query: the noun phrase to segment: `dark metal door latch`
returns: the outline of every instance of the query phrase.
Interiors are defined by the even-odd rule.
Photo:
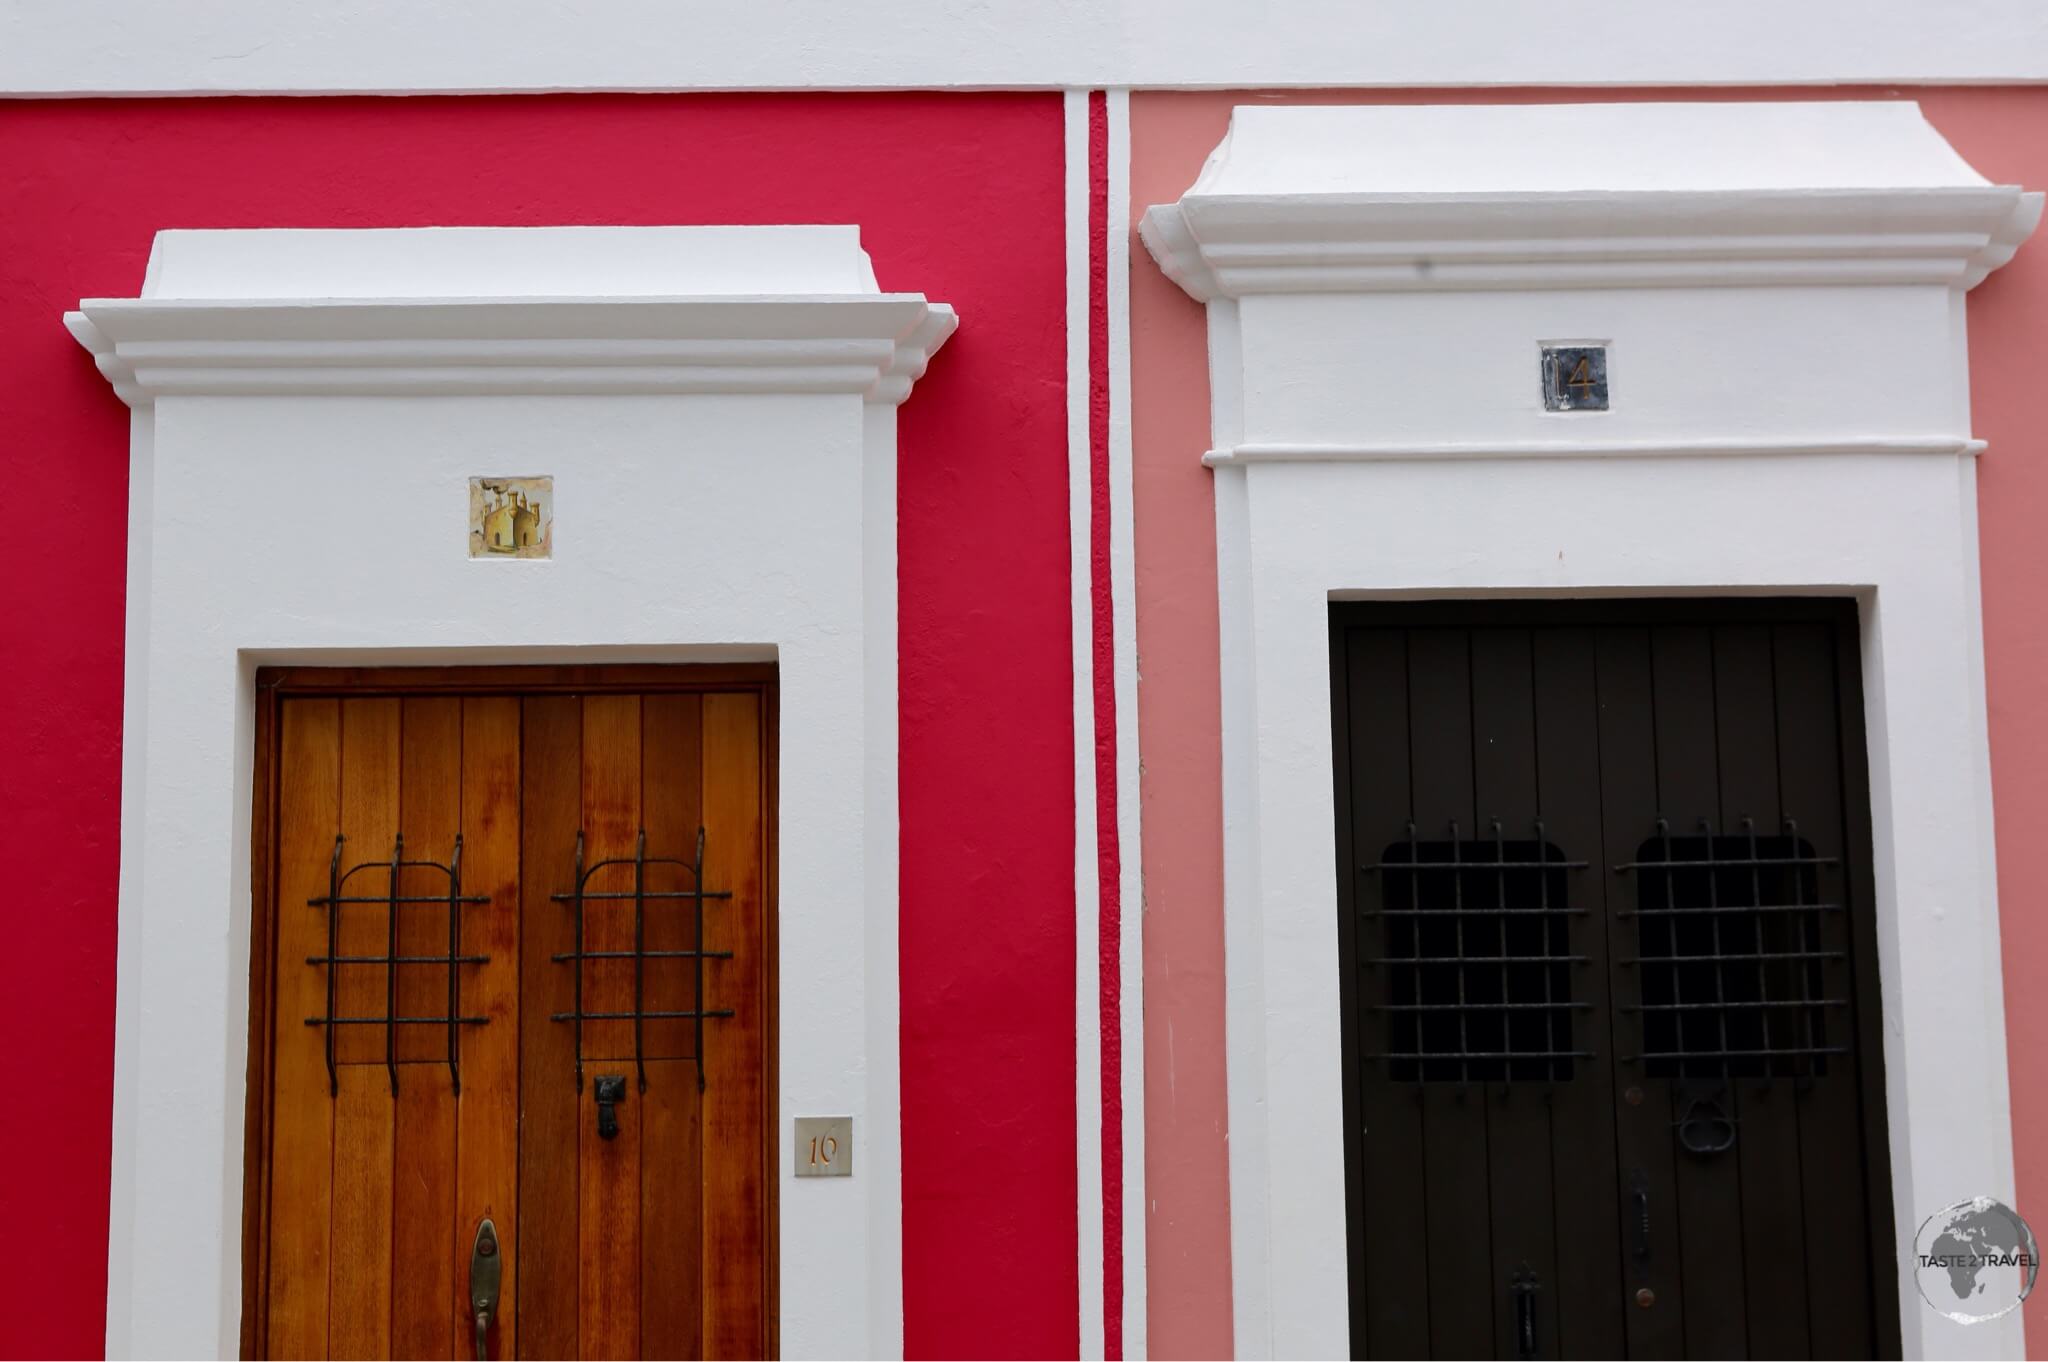
[[[626,1097],[625,1078],[621,1075],[602,1075],[595,1078],[594,1093],[597,1109],[597,1130],[601,1139],[610,1140],[619,1134],[616,1108]]]
[[[1540,1279],[1527,1263],[1521,1263],[1510,1276],[1510,1292],[1514,1308],[1516,1357],[1531,1360],[1539,1355],[1535,1316],[1535,1296],[1540,1287]]]
[[[476,1357],[479,1362],[488,1362],[488,1334],[498,1306],[502,1273],[500,1246],[492,1220],[486,1217],[478,1227],[471,1257],[469,1291],[474,1324]]]

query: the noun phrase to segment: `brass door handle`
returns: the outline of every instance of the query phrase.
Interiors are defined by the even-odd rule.
[[[470,1265],[469,1291],[475,1331],[475,1347],[477,1362],[488,1362],[488,1333],[498,1307],[502,1272],[500,1245],[492,1220],[486,1217],[479,1225],[473,1247]]]

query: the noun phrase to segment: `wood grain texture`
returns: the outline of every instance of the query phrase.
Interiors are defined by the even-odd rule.
[[[337,1036],[337,1053],[344,1058],[335,1115],[330,1351],[337,1358],[376,1358],[390,1355],[395,1104],[384,1064],[386,1037],[382,1026],[349,1026]],[[388,861],[398,831],[401,759],[401,705],[396,699],[375,698],[343,701],[341,809],[344,869],[361,860]],[[343,1015],[384,1016],[389,1002],[385,966],[340,966],[337,1007]],[[353,904],[341,908],[341,948],[344,955],[380,956],[387,953],[389,912],[383,905]],[[343,894],[373,895],[387,891],[389,872],[372,868],[345,884]]]
[[[274,1079],[268,1102],[274,1113],[269,1154],[272,1204],[288,1212],[274,1216],[268,1237],[266,1328],[263,1352],[277,1358],[316,1358],[328,1355],[330,1213],[333,1165],[334,1103],[325,1066],[322,1030],[304,1025],[305,1018],[326,1013],[325,974],[305,961],[327,951],[326,910],[309,906],[306,900],[326,895],[333,840],[340,823],[340,707],[337,701],[314,699],[283,704],[280,711],[274,1012],[270,1020]]]
[[[1703,1158],[1682,1152],[1674,1161],[1683,1270],[1689,1297],[1713,1307],[1687,1312],[1686,1347],[1691,1356],[1725,1358],[1749,1357],[1745,1258],[1741,1219],[1740,1162],[1727,1156]],[[1718,759],[1711,628],[1703,626],[1673,626],[1651,630],[1659,812],[1669,820],[1674,838],[1696,836],[1703,820],[1719,823]],[[1657,1079],[1651,1086],[1669,1093],[1662,1104],[1674,1125],[1683,1116],[1682,1081]],[[1702,971],[1682,966],[1674,972],[1695,987]],[[1698,1003],[1713,1000],[1674,989],[1676,1000]]]
[[[766,1353],[765,1301],[767,1297],[765,1200],[768,1099],[766,1088],[766,985],[762,701],[756,693],[707,694],[703,702],[704,822],[707,830],[706,873],[710,888],[730,891],[734,896],[706,915],[709,947],[733,952],[732,960],[710,962],[707,1008],[734,1010],[735,1016],[706,1023],[707,1083],[703,1106],[704,1191],[703,1206],[705,1356],[716,1358],[754,1358]]]
[[[450,1341],[447,1310],[458,1274],[453,1242],[456,1172],[456,1099],[447,1060],[450,1041],[445,1026],[401,1026],[398,1047],[402,1066],[396,1112],[393,1227],[392,1355],[409,1358],[446,1357]],[[450,864],[460,823],[462,729],[459,699],[412,696],[402,702],[401,819],[407,859]],[[402,906],[398,937],[402,955],[446,956],[449,945],[449,909],[441,903]],[[399,1007],[406,1016],[446,1016],[449,1006],[447,967],[418,964],[399,966]],[[449,878],[428,867],[406,870],[402,880],[408,896],[446,895]]]
[[[1484,1086],[1432,1082],[1423,1084],[1424,1156],[1422,1170],[1428,1209],[1426,1244],[1431,1290],[1431,1335],[1439,1355],[1489,1356],[1495,1347],[1495,1310],[1503,1295],[1493,1285]],[[1416,760],[1411,773],[1413,812],[1420,839],[1447,840],[1455,821],[1461,840],[1473,836],[1474,821],[1469,636],[1465,630],[1416,629],[1409,638],[1411,724],[1414,732],[1433,734],[1430,760]]]
[[[579,1341],[583,1358],[636,1357],[639,1347],[640,1226],[640,1128],[644,1101],[631,1062],[633,1028],[627,1021],[585,1023],[586,1093],[577,1120],[580,1205]],[[587,696],[583,702],[583,822],[588,863],[632,856],[640,827],[641,731],[640,696]],[[587,1011],[630,1011],[633,1002],[631,961],[584,961],[584,1004]],[[634,943],[631,900],[608,900],[586,905],[585,943],[588,950],[630,950]],[[618,1134],[610,1140],[598,1136],[593,1090],[599,1075],[623,1075],[626,1098],[617,1108]],[[633,868],[619,865],[592,878],[591,889],[624,892],[633,888]]]
[[[689,1022],[648,1022],[647,1041],[650,1055],[692,1056],[649,1063],[649,1087],[642,1100],[641,1233],[641,1356],[652,1358],[696,1358],[702,1350],[701,1158],[699,1077]],[[643,812],[651,843],[665,854],[691,858],[702,822],[701,701],[696,695],[652,695],[643,700]],[[649,1006],[679,1011],[694,1006],[696,973],[693,960],[648,963]],[[646,932],[649,949],[686,950],[695,946],[690,903],[669,899],[653,912]],[[689,876],[670,866],[650,876],[650,888],[689,888]]]
[[[463,893],[488,896],[488,903],[465,906],[460,924],[462,953],[488,956],[488,963],[463,967],[460,992],[461,1012],[488,1018],[483,1026],[464,1028],[461,1039],[462,1090],[457,1100],[457,1185],[452,1226],[457,1271],[451,1286],[452,1356],[474,1355],[465,1264],[480,1221],[492,1218],[501,1246],[501,1302],[516,1302],[519,1294],[518,1153],[519,1142],[521,705],[514,697],[473,697],[462,700],[462,793]],[[517,1308],[501,1308],[489,1341],[493,1357],[518,1357]]]
[[[270,1164],[274,1110],[268,1099],[274,1085],[277,923],[277,774],[279,706],[275,694],[258,689],[254,709],[254,764],[251,806],[251,886],[249,1004],[244,1105],[242,1264],[243,1272],[238,1357],[256,1358],[267,1344]]]
[[[572,1007],[572,968],[550,958],[574,948],[569,907],[549,897],[572,888],[575,834],[581,820],[581,701],[573,696],[547,696],[522,701],[520,936],[519,1162],[516,1265],[519,1288],[513,1311],[521,1356],[570,1359],[579,1355],[579,1212],[578,1127],[589,1095],[576,1093],[572,1027],[549,1018]]]

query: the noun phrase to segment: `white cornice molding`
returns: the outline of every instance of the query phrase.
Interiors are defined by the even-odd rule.
[[[126,402],[143,407],[162,395],[381,395],[723,393],[842,393],[899,404],[958,323],[951,308],[912,293],[881,293],[854,226],[657,227],[294,229],[159,232],[153,246],[141,298],[85,300],[64,320]]]
[[[1197,183],[1177,202],[1148,210],[1140,234],[1166,274],[1198,300],[1266,293],[1932,283],[1968,290],[2008,259],[2041,219],[2042,196],[1988,183],[1962,162],[1910,103],[1890,102],[1810,104],[1306,107],[1242,107]],[[1585,158],[1545,156],[1555,145],[1590,148]]]
[[[849,393],[877,403],[900,404],[958,322],[952,309],[912,293],[865,296],[783,297],[244,301],[87,300],[64,320],[124,401],[142,407],[162,395],[324,394],[371,395],[722,393]]]
[[[1786,439],[1734,438],[1716,439],[1548,440],[1524,442],[1420,441],[1347,444],[1246,443],[1206,452],[1201,462],[1211,467],[1285,463],[1324,463],[1571,458],[1746,457],[1872,455],[1980,456],[1988,447],[1985,441],[1962,435],[1893,436],[1851,435],[1825,439]]]

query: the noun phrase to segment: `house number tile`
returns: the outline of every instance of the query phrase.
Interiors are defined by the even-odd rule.
[[[1606,347],[1598,345],[1546,345],[1541,351],[1541,382],[1545,411],[1557,412],[1606,411],[1609,407],[1609,397]]]
[[[853,1122],[850,1116],[834,1117],[799,1117],[795,1119],[795,1177],[847,1177],[853,1174]]]

